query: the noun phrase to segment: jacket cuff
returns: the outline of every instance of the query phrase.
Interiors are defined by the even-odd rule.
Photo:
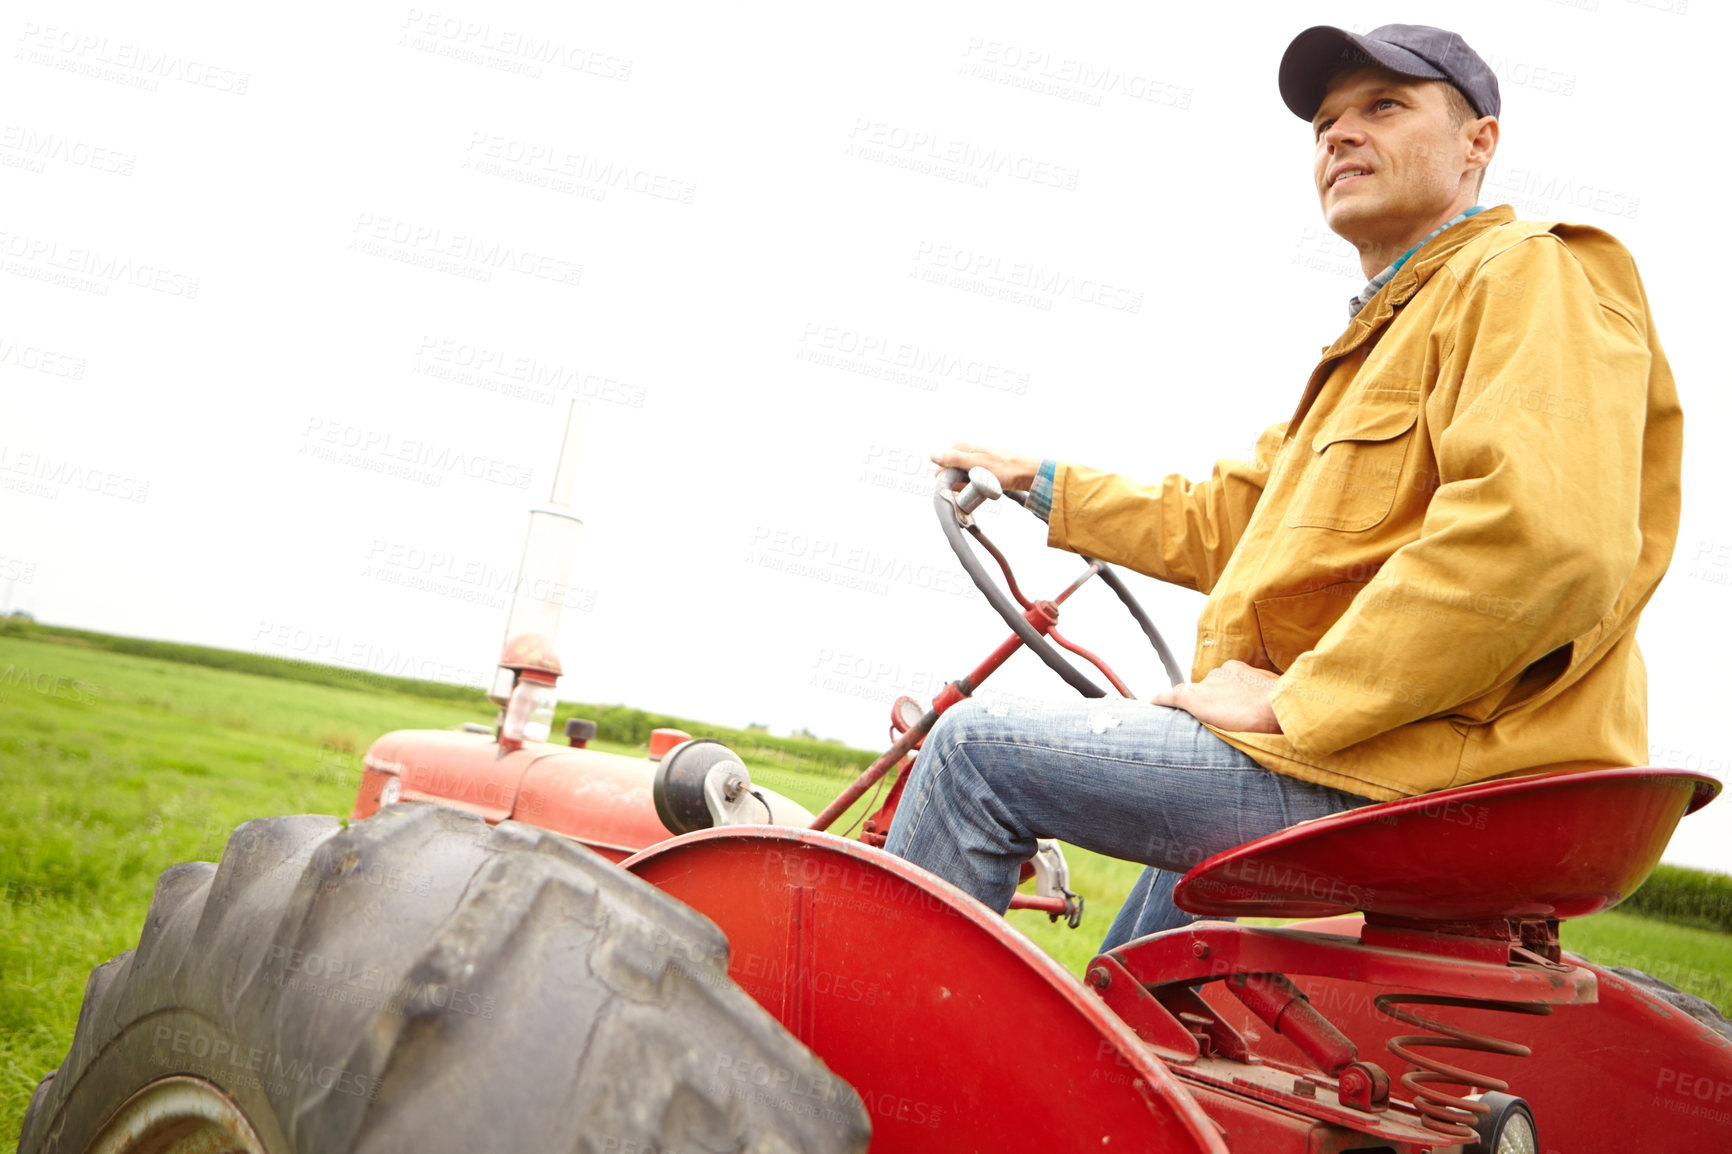
[[[1054,459],[1044,459],[1029,492],[1027,509],[1044,521],[1050,521],[1057,463]]]

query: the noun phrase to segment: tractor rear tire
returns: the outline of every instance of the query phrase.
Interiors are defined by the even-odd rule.
[[[213,1133],[219,1146],[289,1154],[397,1151],[545,1150],[608,1153],[862,1151],[870,1132],[860,1098],[727,977],[727,940],[708,919],[570,841],[511,821],[492,829],[470,815],[431,805],[398,805],[344,829],[335,818],[308,816],[255,820],[234,831],[219,862],[174,866],[160,877],[137,948],[96,968],[89,981],[69,1054],[38,1086],[24,1121],[19,1151],[162,1150]],[[235,1108],[225,1127],[209,1120],[226,1102]]]

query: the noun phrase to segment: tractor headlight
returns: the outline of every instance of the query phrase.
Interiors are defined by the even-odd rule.
[[[379,797],[379,808],[395,804],[400,798],[402,790],[401,778],[393,773],[388,779],[381,789]]]
[[[1480,1103],[1490,1107],[1490,1112],[1482,1117],[1475,1127],[1480,1140],[1466,1147],[1466,1154],[1538,1154],[1537,1129],[1531,1109],[1524,1100],[1505,1093],[1487,1092],[1479,1098]]]

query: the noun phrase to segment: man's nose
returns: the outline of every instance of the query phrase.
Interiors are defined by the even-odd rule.
[[[1332,152],[1342,144],[1357,144],[1363,142],[1363,124],[1349,112],[1333,121],[1330,126],[1322,135],[1323,142]]]

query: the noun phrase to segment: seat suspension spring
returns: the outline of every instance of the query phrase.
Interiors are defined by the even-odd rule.
[[[1479,1116],[1489,1113],[1489,1108],[1463,1094],[1452,1093],[1443,1087],[1457,1086],[1467,1091],[1509,1091],[1507,1081],[1443,1061],[1433,1055],[1416,1053],[1416,1049],[1454,1049],[1521,1057],[1530,1056],[1530,1047],[1428,1017],[1401,1007],[1405,1005],[1445,1006],[1534,1015],[1548,1015],[1552,1008],[1547,1004],[1440,995],[1383,994],[1374,999],[1374,1006],[1394,1019],[1435,1033],[1394,1036],[1388,1040],[1388,1050],[1396,1058],[1418,1068],[1403,1074],[1399,1082],[1411,1095],[1425,1127],[1444,1136],[1467,1142],[1478,1140],[1473,1125]]]

